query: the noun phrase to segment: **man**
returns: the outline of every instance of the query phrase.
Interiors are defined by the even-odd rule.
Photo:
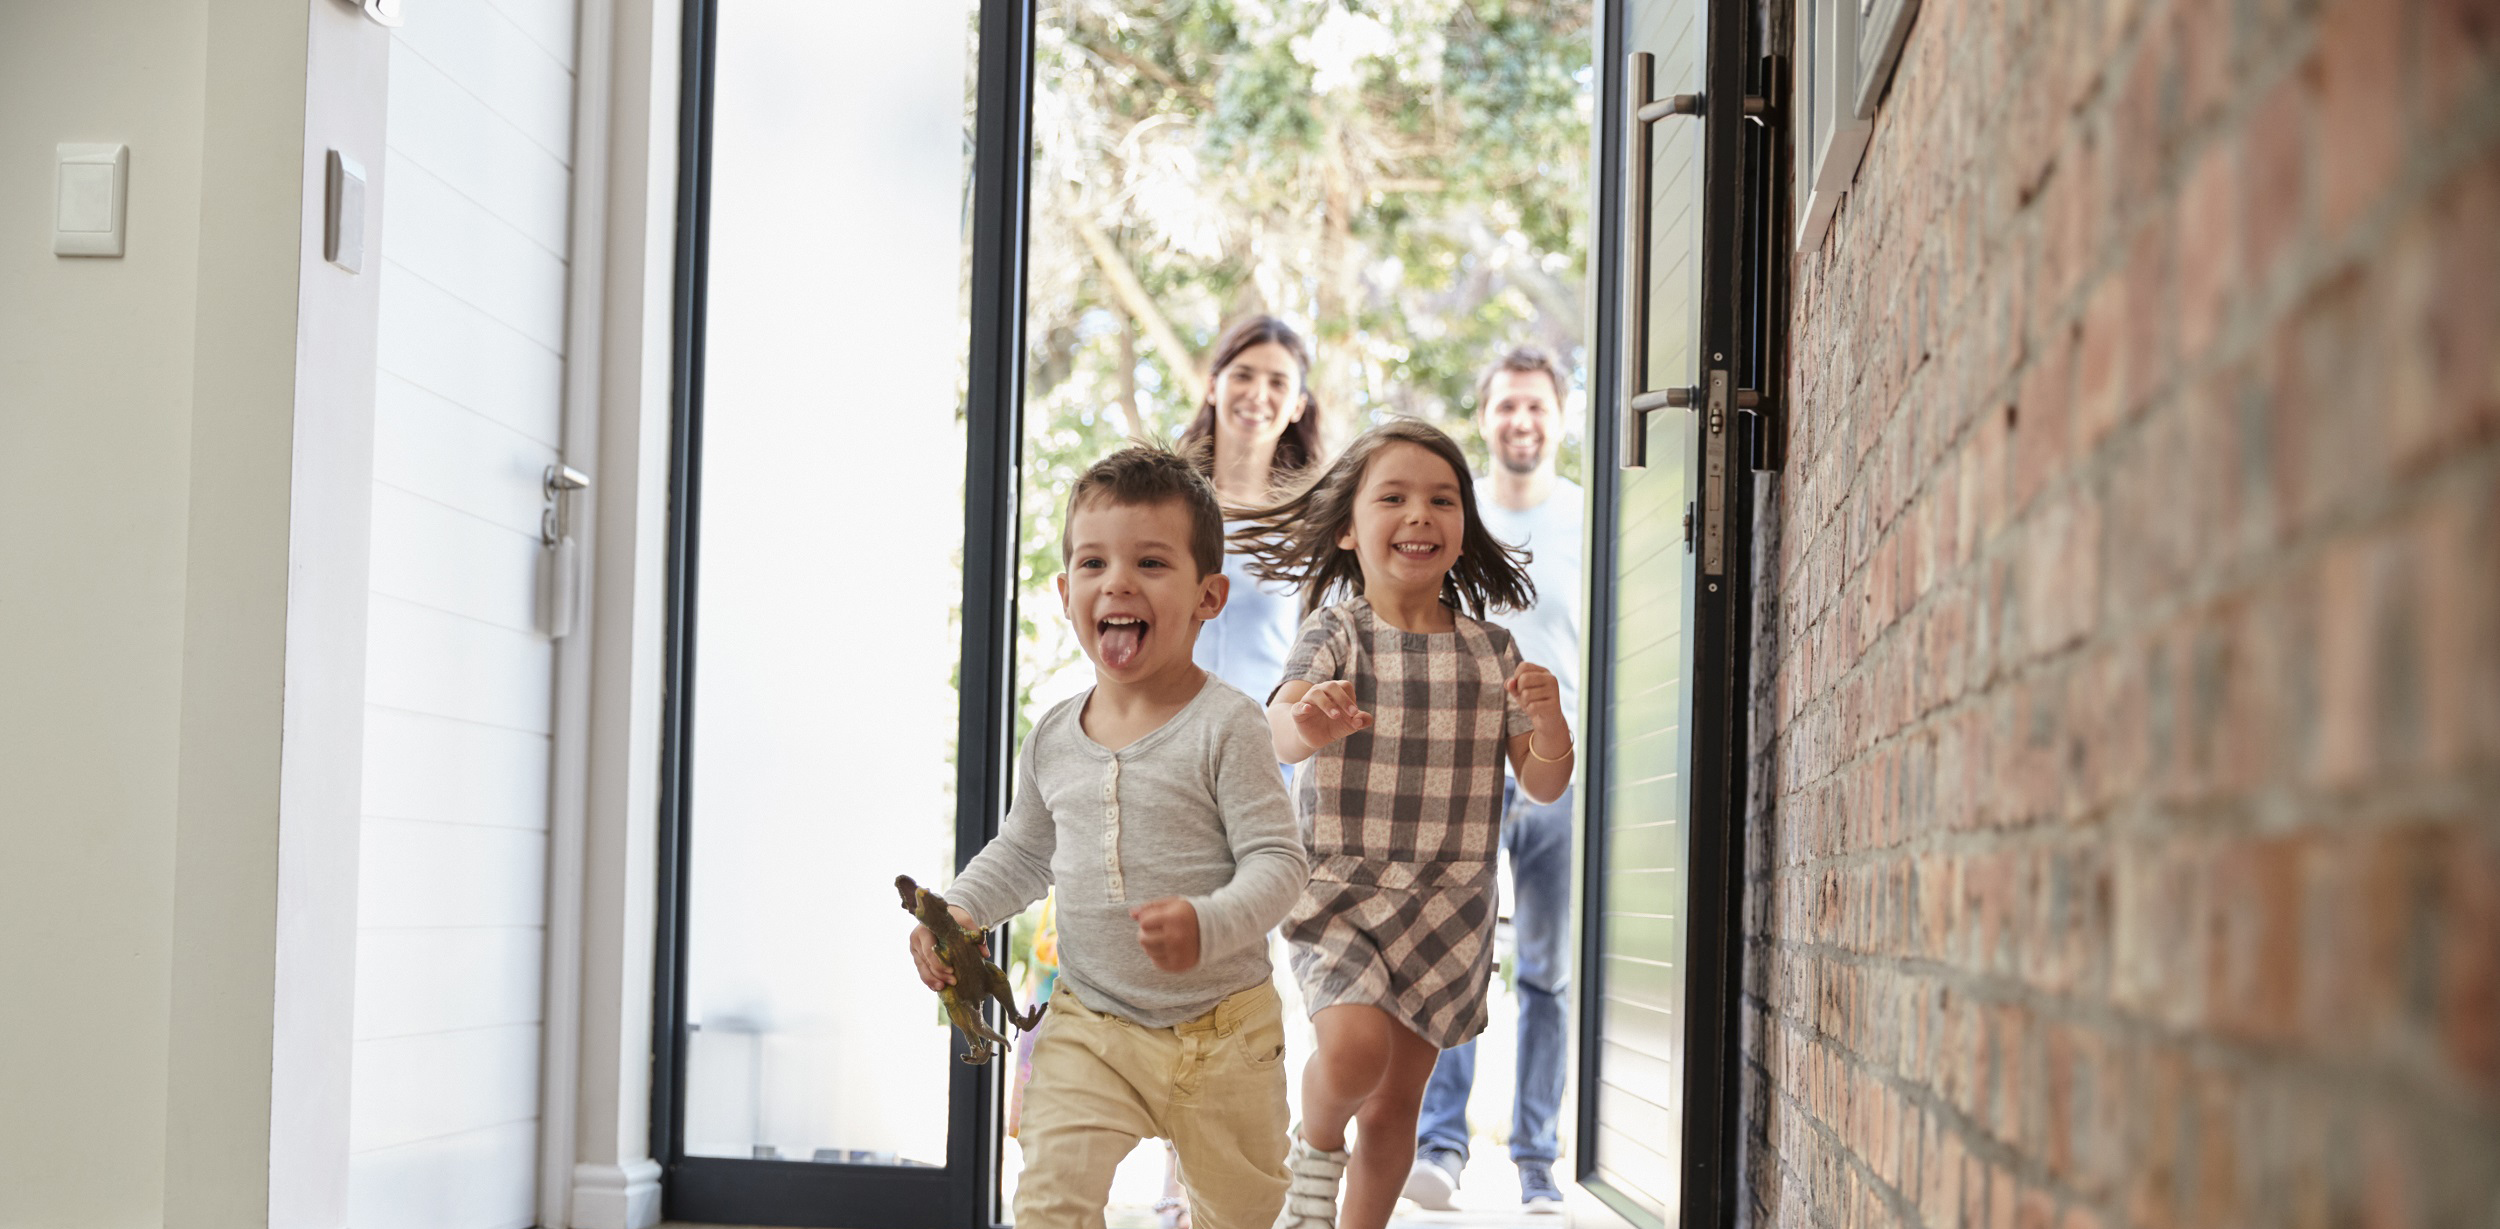
[[[1491,472],[1479,480],[1479,512],[1494,537],[1533,552],[1528,570],[1537,590],[1533,609],[1499,620],[1515,635],[1522,658],[1551,669],[1561,686],[1564,712],[1577,718],[1585,496],[1582,487],[1556,475],[1566,377],[1555,357],[1533,346],[1505,353],[1478,381],[1477,425],[1492,454]],[[1575,796],[1570,788],[1549,805],[1534,802],[1506,783],[1502,845],[1512,863],[1516,982],[1521,1012],[1510,1147],[1526,1212],[1560,1214],[1565,1208],[1550,1169],[1559,1154],[1557,1121],[1565,1077],[1568,1026],[1564,1001],[1571,965],[1568,943]],[[1418,1125],[1418,1154],[1403,1193],[1425,1208],[1449,1211],[1468,1152],[1467,1102],[1474,1080],[1475,1042],[1442,1052],[1428,1085]]]

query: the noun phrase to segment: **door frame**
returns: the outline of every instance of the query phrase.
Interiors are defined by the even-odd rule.
[[[720,0],[683,0],[666,616],[650,1129],[652,1156],[660,1164],[663,1219],[857,1229],[984,1229],[997,1223],[1003,1064],[950,1063],[947,1159],[944,1167],[841,1165],[686,1156],[680,1125],[687,1056],[684,1047],[692,727],[711,179],[715,33]],[[965,521],[955,861],[958,869],[992,837],[1006,800],[1012,731],[1016,465],[1021,429],[1034,0],[979,0],[966,441]]]
[[[1753,458],[1765,455],[1764,414],[1729,411],[1724,422],[1726,461],[1717,478],[1724,534],[1722,575],[1701,577],[1697,554],[1687,555],[1691,610],[1688,923],[1681,1174],[1675,1223],[1686,1229],[1718,1229],[1735,1224],[1743,1200],[1739,1167],[1744,878],[1752,595]],[[1629,122],[1626,63],[1632,0],[1598,0],[1595,32],[1597,99],[1593,161],[1590,464],[1591,528],[1584,823],[1574,1178],[1635,1226],[1666,1224],[1596,1173],[1605,968],[1602,947],[1614,681],[1612,675],[1622,440],[1615,408],[1636,391],[1625,386],[1626,262],[1633,237],[1625,194],[1633,141],[1643,128]],[[1769,406],[1776,372],[1765,360],[1764,326],[1776,327],[1761,288],[1781,276],[1748,248],[1751,213],[1769,203],[1756,198],[1752,128],[1771,128],[1736,105],[1705,108],[1700,354],[1705,369],[1722,368]],[[1745,99],[1759,57],[1756,0],[1702,0],[1706,13],[1704,98]],[[1687,410],[1671,429],[1652,428],[1655,447],[1691,447],[1703,416]],[[1695,504],[1707,500],[1708,469],[1694,468]]]

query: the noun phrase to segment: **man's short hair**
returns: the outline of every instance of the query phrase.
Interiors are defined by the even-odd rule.
[[[1099,502],[1123,506],[1147,506],[1176,500],[1188,510],[1191,524],[1190,547],[1200,578],[1222,570],[1224,522],[1213,486],[1188,461],[1170,449],[1157,444],[1139,442],[1108,455],[1092,465],[1072,487],[1063,521],[1062,550],[1063,566],[1069,561],[1074,513],[1084,506]]]
[[[1539,346],[1530,344],[1513,347],[1485,369],[1476,384],[1476,410],[1480,413],[1490,409],[1487,399],[1493,377],[1504,372],[1526,373],[1541,372],[1548,376],[1552,386],[1557,407],[1561,405],[1570,386],[1568,378],[1558,359],[1549,351]]]

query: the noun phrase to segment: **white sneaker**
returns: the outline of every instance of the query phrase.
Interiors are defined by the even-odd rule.
[[[1454,1149],[1426,1145],[1419,1149],[1413,1166],[1401,1192],[1402,1196],[1428,1211],[1457,1211],[1454,1196],[1460,1184],[1460,1172],[1464,1162]]]
[[[1275,1229],[1335,1229],[1339,1186],[1349,1153],[1345,1150],[1322,1152],[1300,1138],[1297,1128],[1288,1160],[1290,1179],[1286,1202],[1275,1223]]]

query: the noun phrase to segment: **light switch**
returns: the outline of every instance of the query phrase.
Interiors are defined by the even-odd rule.
[[[328,152],[324,257],[349,272],[360,272],[364,253],[365,175],[359,163],[334,150]]]
[[[127,145],[62,143],[57,146],[58,165],[54,248],[56,255],[118,257],[124,254],[128,154]]]

